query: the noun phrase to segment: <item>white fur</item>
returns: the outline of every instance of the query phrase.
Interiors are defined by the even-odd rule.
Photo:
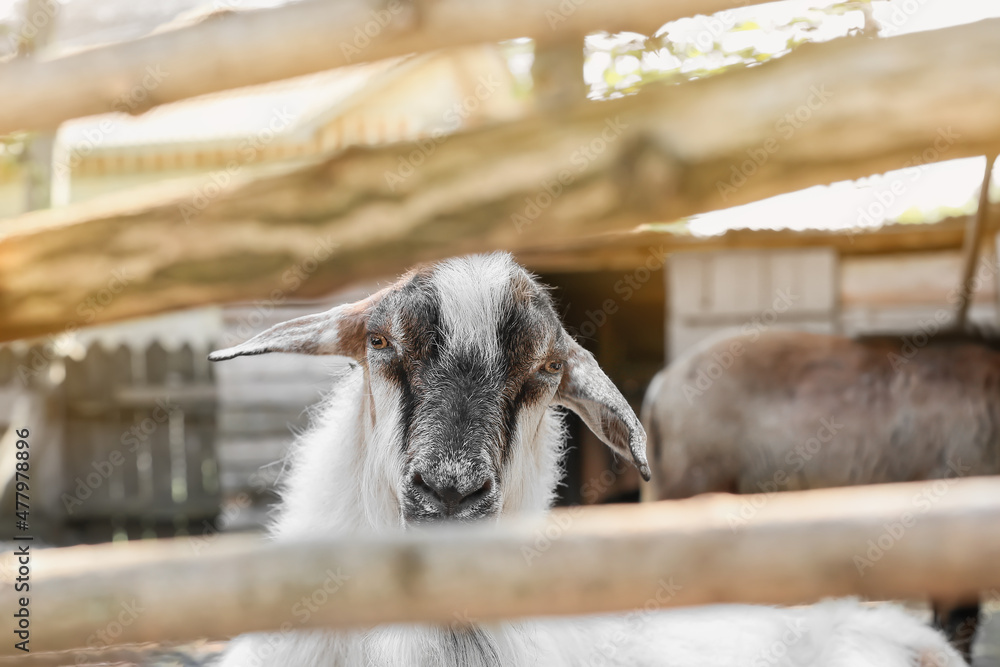
[[[242,637],[234,641],[221,667],[587,667],[877,667],[951,667],[965,664],[940,635],[894,606],[869,607],[852,600],[829,601],[815,606],[789,609],[732,605],[660,611],[661,597],[654,593],[647,610],[614,616],[520,621],[478,627],[474,638],[467,632],[472,619],[457,617],[453,627],[386,626],[363,632],[302,631],[290,618],[284,632]],[[272,532],[277,539],[329,537],[401,530],[399,491],[403,474],[399,451],[399,397],[391,385],[357,365],[342,378],[312,429],[301,438],[294,453],[280,513]],[[522,410],[510,459],[501,479],[502,516],[548,510],[559,476],[564,436],[556,409],[544,404]],[[494,286],[510,278],[512,262],[506,255],[444,263],[437,285],[446,285],[442,301],[448,338],[458,337],[491,350],[482,323],[497,322],[501,305]],[[494,277],[476,284],[467,280],[470,273],[484,272]],[[338,603],[334,592],[328,604]]]
[[[484,632],[500,661],[496,665],[552,667],[716,667],[778,666],[783,667],[916,667],[921,652],[940,656],[940,667],[964,664],[942,637],[901,610],[891,606],[868,607],[849,600],[791,609],[733,605],[634,613],[619,616],[530,621],[489,626]],[[328,403],[318,424],[299,442],[287,483],[283,507],[273,532],[279,539],[393,530],[401,524],[393,477],[396,473],[394,434],[380,431],[379,423],[396,423],[391,399],[366,395],[363,369],[355,368],[343,379]],[[236,640],[224,659],[223,667],[476,667],[477,663],[452,640],[449,629],[389,626],[366,632],[291,631],[273,635],[249,635]],[[559,471],[558,460],[563,436],[556,413],[548,408],[534,433],[519,433],[528,441],[517,447],[506,484],[505,514],[542,509],[549,505]],[[377,419],[372,430],[365,417],[373,401]]]
[[[497,341],[491,325],[501,320],[504,300],[516,267],[507,253],[496,253],[485,255],[474,255],[450,259],[436,266],[433,281],[440,297],[442,321],[450,344],[461,347],[473,347],[490,356],[497,353]]]

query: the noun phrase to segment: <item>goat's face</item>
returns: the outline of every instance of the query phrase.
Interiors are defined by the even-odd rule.
[[[595,433],[620,454],[631,457],[648,480],[644,433],[629,405],[593,360],[562,328],[546,290],[504,253],[455,259],[409,273],[393,285],[363,301],[279,325],[234,348],[211,355],[214,360],[275,351],[347,355],[363,363],[372,401],[370,416],[374,427],[390,434],[398,460],[393,465],[401,517],[407,524],[446,518],[465,520],[495,516],[503,507],[506,474],[518,448],[533,446],[545,412],[553,405],[563,405],[578,413]]]

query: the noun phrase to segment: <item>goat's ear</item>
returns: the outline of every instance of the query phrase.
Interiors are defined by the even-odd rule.
[[[221,361],[240,356],[257,355],[276,352],[316,355],[336,355],[360,359],[364,356],[367,322],[371,310],[384,291],[356,303],[339,306],[325,312],[301,317],[276,325],[241,344],[211,353],[208,358],[212,361]]]
[[[563,376],[554,400],[576,413],[598,437],[620,455],[633,461],[645,481],[650,480],[650,471],[646,457],[646,435],[639,420],[625,398],[601,369],[592,354],[587,351],[566,335],[569,348]]]

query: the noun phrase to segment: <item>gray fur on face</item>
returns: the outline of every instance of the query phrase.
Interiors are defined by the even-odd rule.
[[[577,412],[588,426],[616,452],[633,460],[646,478],[645,434],[630,407],[593,358],[564,331],[546,288],[504,253],[457,258],[411,272],[369,299],[279,325],[236,347],[213,354],[213,360],[277,351],[351,356],[364,364],[372,393],[399,396],[394,409],[381,411],[396,420],[401,477],[397,491],[403,519],[409,522],[443,519],[477,519],[497,515],[503,508],[503,486],[509,461],[517,448],[526,446],[519,434],[535,432],[545,411],[558,404]]]

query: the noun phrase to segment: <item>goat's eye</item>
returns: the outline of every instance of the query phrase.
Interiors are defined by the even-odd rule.
[[[371,334],[369,337],[369,342],[370,346],[374,349],[385,349],[388,345],[388,340],[384,336],[376,334]]]
[[[559,361],[548,361],[543,368],[544,371],[551,374],[555,374],[561,371],[563,366],[563,363]]]

